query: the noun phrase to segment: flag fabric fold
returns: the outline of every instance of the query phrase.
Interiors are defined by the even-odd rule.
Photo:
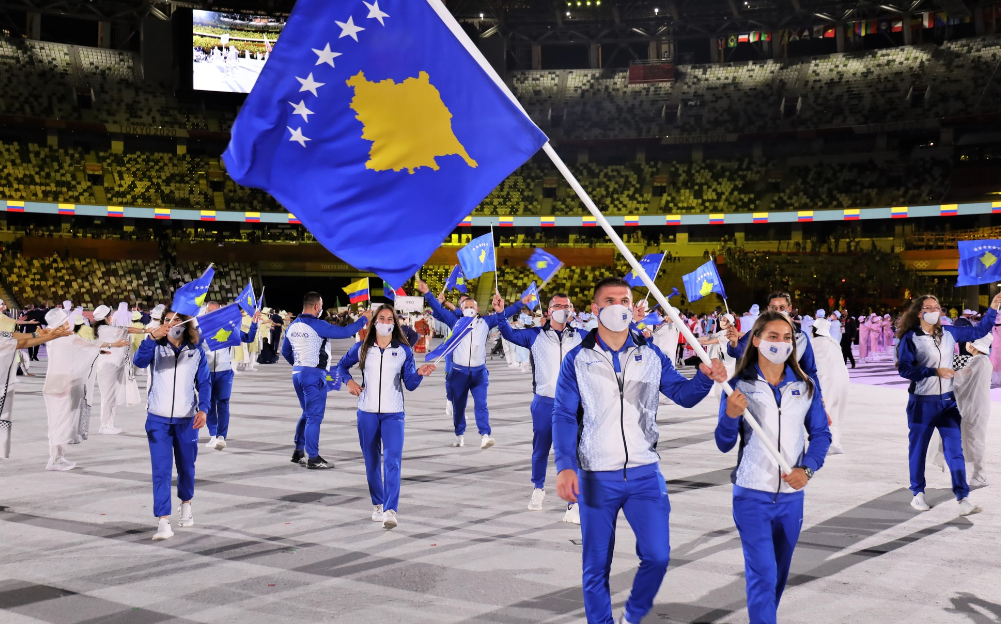
[[[484,273],[496,271],[496,262],[495,258],[492,233],[488,233],[474,239],[457,253],[462,272],[467,279],[475,279]]]
[[[535,248],[530,258],[526,263],[537,276],[545,283],[549,282],[554,275],[562,268],[563,264],[558,258],[542,249]]]
[[[997,282],[1001,282],[1001,239],[983,239],[985,240],[959,241],[958,246],[960,257],[956,287]]]
[[[695,271],[683,276],[683,282],[687,297],[690,302],[696,301],[712,293],[716,293],[725,299],[726,297],[725,291],[714,261],[710,260],[701,266]]]
[[[467,288],[465,275],[463,273],[461,266],[457,264],[453,268],[445,283],[444,288],[445,292],[449,292],[452,290],[457,290],[463,294],[467,294],[468,290]]]
[[[527,289],[520,295],[519,299],[525,299],[525,297],[529,297],[528,303],[526,304],[529,309],[533,311],[539,306],[539,298],[538,289],[535,281],[533,281]]]
[[[443,357],[452,351],[460,340],[472,330],[472,322],[474,317],[467,317],[463,316],[456,324],[448,338],[437,347],[425,355],[425,363]]]
[[[648,254],[640,260],[641,267],[652,280],[656,280],[656,277],[665,255],[663,252],[658,254]],[[644,286],[641,278],[634,273],[634,271],[630,271],[623,279],[633,287]]]
[[[202,335],[203,340],[211,351],[232,347],[239,347],[241,343],[241,326],[242,320],[241,307],[237,305],[228,305],[198,317],[198,327]]]
[[[318,0],[299,0],[232,128],[231,141],[223,157],[228,173],[238,183],[267,191],[289,210],[335,256],[362,271],[371,271],[390,283],[403,283],[415,274],[448,234],[507,176],[529,159],[548,141],[439,0],[383,0],[355,5]]]
[[[208,290],[214,275],[214,269],[210,265],[200,277],[178,288],[174,295],[170,309],[176,313],[191,316],[197,316],[207,297]]]
[[[383,284],[383,296],[389,299],[390,301],[395,303],[396,296],[406,296],[406,292],[403,288],[395,289],[387,282],[384,279]]]

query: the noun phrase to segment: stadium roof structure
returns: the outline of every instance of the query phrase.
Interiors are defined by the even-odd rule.
[[[654,39],[707,37],[744,30],[764,31],[825,25],[864,19],[896,18],[925,11],[945,11],[954,16],[969,16],[972,8],[989,0],[579,0],[446,0],[446,4],[457,18],[470,24],[484,37],[498,36],[536,43],[597,43],[611,41],[649,41]],[[257,14],[287,14],[294,6],[296,0],[0,0],[0,8],[45,14],[56,14],[103,21],[130,21],[151,15],[167,20],[176,7]]]

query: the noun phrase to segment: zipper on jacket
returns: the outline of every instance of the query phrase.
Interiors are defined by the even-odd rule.
[[[379,384],[378,395],[378,406],[377,413],[381,414],[381,404],[383,371],[383,367],[384,357],[385,350],[380,348],[381,351],[380,356]]]
[[[172,395],[171,413],[170,417],[172,425],[173,423],[176,394],[176,378],[177,368],[179,356],[184,347],[178,351],[174,354],[175,360],[175,365],[173,368]]]
[[[628,362],[629,351],[625,351],[625,361],[621,366],[621,379],[617,373],[616,378],[618,383],[620,396],[620,426],[625,455],[625,461],[623,467],[623,480],[627,481],[627,467],[629,458],[628,447],[624,429],[624,389],[625,373]],[[613,370],[614,373],[614,365]]]
[[[782,426],[781,425],[781,404],[779,401],[778,410],[778,434],[777,449],[780,455],[782,454],[781,439]],[[782,483],[782,468],[780,464],[778,470],[779,476],[779,480],[773,502],[777,502],[777,497],[780,492]]]

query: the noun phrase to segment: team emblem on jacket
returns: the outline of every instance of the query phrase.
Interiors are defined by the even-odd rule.
[[[796,389],[795,389],[791,391],[792,396],[800,396],[800,390]]]
[[[394,351],[394,352],[391,353],[391,356],[394,357],[398,356],[398,353]]]
[[[634,356],[634,360],[637,362],[641,362],[642,360],[642,355],[638,354]]]

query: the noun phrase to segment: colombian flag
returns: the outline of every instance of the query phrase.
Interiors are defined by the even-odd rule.
[[[638,216],[625,216],[624,219],[624,226],[639,226],[639,220]]]
[[[471,215],[467,216],[463,219],[463,220],[459,222],[458,226],[463,226],[468,227],[472,226],[472,219]]]
[[[856,208],[857,209],[845,209],[843,212],[843,220],[860,220],[860,210]]]
[[[595,217],[591,216],[582,216],[582,226],[596,226],[596,221]]]
[[[245,212],[245,222],[257,223],[260,222],[260,212]]]
[[[665,215],[665,225],[674,226],[681,226],[681,216]]]
[[[212,210],[200,210],[200,221],[216,221],[216,211]]]
[[[551,216],[541,216],[540,219],[540,227],[555,227],[555,217]]]
[[[753,223],[768,223],[768,212],[762,213],[753,213],[752,219]]]
[[[513,222],[513,217],[509,216],[499,216],[499,226],[504,227],[512,227],[514,223]]]
[[[300,221],[293,214],[289,213],[288,216],[288,223],[293,224],[300,224]]]
[[[797,218],[797,222],[813,222],[814,218],[814,211],[798,211]]]
[[[940,205],[940,216],[957,216],[958,212],[958,205],[954,204],[949,205]]]
[[[107,217],[124,217],[124,208],[120,206],[107,206]]]
[[[8,200],[6,203],[6,208],[8,212],[24,212],[24,201],[14,201]]]
[[[908,207],[900,207],[896,206],[891,208],[891,218],[908,218]]]
[[[995,214],[1001,214],[1001,202],[992,202],[992,213]]]
[[[709,224],[720,225],[724,224],[724,214],[710,214],[709,219]]]
[[[349,302],[353,304],[369,300],[368,278],[362,278],[341,289],[349,295]]]
[[[170,220],[170,208],[158,208],[160,207],[154,209],[154,218],[158,220]]]
[[[75,204],[67,204],[60,203],[58,206],[58,214],[63,215],[76,215]]]

